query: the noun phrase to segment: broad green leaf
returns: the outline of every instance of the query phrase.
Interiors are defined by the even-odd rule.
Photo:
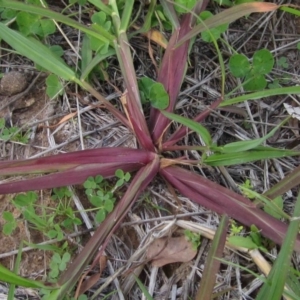
[[[265,147],[265,151],[257,150],[247,151],[239,153],[231,153],[217,154],[213,154],[205,158],[203,162],[211,166],[226,166],[240,164],[258,160],[275,158],[279,158],[291,156],[296,156],[300,155],[300,152],[291,151],[287,150],[277,150],[279,149]]]
[[[265,49],[262,49],[255,52],[253,58],[253,73],[256,74],[264,75],[270,73],[274,65],[274,58],[272,54],[269,50]]]
[[[259,247],[253,242],[252,238],[248,236],[249,237],[237,236],[230,236],[228,240],[229,243],[234,246],[239,247],[243,247],[249,249],[255,249]]]
[[[105,210],[109,213],[112,212],[112,211],[114,207],[114,203],[110,200],[106,200],[104,204],[104,206]]]
[[[278,214],[278,210],[283,210],[283,200],[281,196],[279,196],[277,197],[271,201],[273,205],[277,205],[275,206],[279,208],[277,209],[272,208],[274,207],[268,206],[264,206],[263,210],[267,213],[271,215],[275,218],[277,219],[281,219],[282,217],[282,216],[279,212]]]
[[[64,91],[64,88],[61,82],[58,77],[58,76],[52,74],[48,76],[46,80],[46,86],[47,86],[46,90],[46,94],[51,98],[57,97],[58,95],[62,95]]]
[[[229,68],[232,75],[238,78],[243,77],[244,77],[248,74],[251,69],[251,66],[246,56],[241,54],[232,55],[229,61]]]
[[[161,111],[161,113],[171,120],[178,122],[192,130],[199,134],[203,140],[205,142],[206,146],[210,146],[212,144],[212,140],[209,132],[205,127],[200,124],[199,123],[187,118],[171,113],[165,111]]]
[[[202,39],[206,42],[212,42],[215,40],[219,39],[222,33],[224,33],[228,28],[228,24],[222,24],[218,26],[202,32],[201,35]],[[208,11],[204,11],[200,13],[200,18],[204,21],[212,17],[214,15],[210,12]]]
[[[37,40],[32,40],[28,38],[0,23],[0,37],[12,47],[18,51],[22,55],[27,57],[44,68],[52,72],[58,76],[68,80],[74,81],[80,84],[80,81],[76,77],[74,71],[70,68],[53,54],[49,49]]]
[[[6,222],[3,226],[2,230],[4,234],[8,236],[12,234],[12,233],[16,227],[16,224],[9,222],[7,224]]]
[[[41,37],[42,38],[44,38],[51,34],[55,33],[56,29],[56,27],[53,21],[51,20],[46,19],[42,19],[37,21],[31,26],[31,33],[35,34]]]
[[[116,177],[121,178],[125,177],[124,176],[124,174],[123,170],[119,169],[118,170],[117,169],[115,173]]]
[[[148,101],[150,102],[152,106],[158,109],[165,109],[168,107],[169,103],[169,96],[164,87],[162,84],[155,81],[150,78],[146,77],[144,77],[139,80],[138,84],[141,96],[141,99],[142,103],[146,103]]]
[[[264,76],[265,75],[253,75],[253,69],[250,74],[245,78],[245,82],[243,85],[244,89],[247,91],[257,91],[265,89],[267,85],[267,82]]]
[[[106,216],[106,214],[104,210],[102,209],[98,211],[95,218],[98,223],[100,223],[104,221]]]
[[[11,212],[5,211],[2,213],[2,217],[5,221],[10,222],[14,222],[15,220],[15,219]]]
[[[166,109],[169,105],[169,96],[164,87],[161,83],[155,83],[152,87],[150,91],[149,98],[149,100],[152,106],[158,109]]]
[[[39,16],[37,15],[31,14],[27,12],[19,12],[17,15],[16,20],[18,27],[19,31],[26,36],[32,33],[31,29],[32,25],[39,21]]]

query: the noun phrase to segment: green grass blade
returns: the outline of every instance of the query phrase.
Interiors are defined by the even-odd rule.
[[[200,135],[207,146],[210,146],[212,142],[212,140],[209,131],[203,126],[197,122],[194,121],[184,117],[165,111],[161,111],[161,113],[171,120],[178,122],[183,125],[189,128],[194,131]]]
[[[37,281],[24,278],[5,268],[4,266],[0,265],[0,281],[25,287],[37,288],[54,289],[54,287],[44,285],[42,282]]]
[[[294,243],[296,239],[298,233],[300,221],[300,194],[299,194],[295,205],[293,217],[291,221],[281,249],[279,254],[269,275],[267,279],[267,283],[264,284],[259,293],[256,299],[259,300],[271,299],[274,300],[280,300],[282,294],[284,290],[285,283],[289,272],[290,266],[291,258],[293,251]]]
[[[261,138],[252,140],[240,141],[227,144],[226,145],[222,147],[218,147],[222,153],[233,153],[245,151],[253,149],[260,145],[265,141],[275,134],[276,131],[288,121],[290,117],[288,117],[279,124],[268,133],[268,134]]]
[[[237,5],[225,10],[218,14],[213,16],[205,21],[205,26],[201,24],[196,25],[191,31],[178,41],[176,47],[180,46],[181,44],[209,28],[213,28],[226,23],[230,23],[246,15],[256,12],[266,12],[276,10],[279,6],[275,4],[271,3],[253,2],[255,3],[245,3]]]
[[[84,70],[86,70],[87,66],[91,63],[92,59],[93,52],[91,48],[90,40],[89,36],[85,34],[82,41],[81,52],[81,66],[82,74]],[[81,76],[81,80],[86,78],[89,74],[89,71],[86,75],[86,77],[82,77],[82,75]],[[90,70],[91,72],[91,69]]]
[[[109,48],[107,52],[104,54],[97,53],[94,57],[85,67],[86,68],[82,68],[82,74],[80,78],[80,80],[85,80],[95,66],[99,64],[99,63],[107,58],[116,54],[115,50],[111,48]]]
[[[19,248],[19,249],[15,263],[13,272],[16,274],[18,274],[19,269],[22,255],[23,241],[21,241]],[[14,284],[10,284],[9,290],[8,293],[8,300],[14,300],[14,296],[15,290],[16,285]]]
[[[298,152],[287,150],[282,150],[271,148],[265,147],[265,151],[261,151],[257,150],[249,151],[238,153],[233,153],[213,154],[210,156],[205,158],[203,162],[211,166],[228,166],[237,164],[241,164],[253,161],[265,159],[278,158],[300,155],[300,153]]]
[[[61,14],[45,8],[31,5],[11,0],[0,0],[0,7],[9,8],[16,10],[24,11],[46,17],[57,21],[63,23],[88,34],[95,37],[100,40],[104,42],[109,41],[113,46],[113,40],[116,38],[106,30],[100,26],[98,28],[99,32],[89,28],[73,20],[72,19]]]
[[[50,49],[49,49],[41,43],[39,41],[30,39],[11,29],[2,23],[0,23],[0,37],[7,43],[21,54],[27,57],[44,68],[67,80],[77,81],[74,71],[67,66],[64,62],[53,54]]]
[[[120,30],[125,31],[127,30],[129,25],[133,10],[134,0],[126,0],[123,12],[122,13],[121,21]]]
[[[271,96],[281,95],[294,94],[299,94],[300,92],[300,86],[292,86],[290,87],[285,87],[272,89],[268,89],[261,91],[248,94],[247,94],[233,98],[232,99],[223,101],[218,107],[222,107],[239,103],[243,102],[247,100],[255,100]]]
[[[210,300],[212,295],[216,280],[216,275],[219,270],[221,262],[217,259],[221,257],[225,246],[227,234],[227,230],[229,221],[229,216],[223,215],[215,235],[205,263],[205,265],[201,280],[200,287],[195,298],[197,300]]]
[[[300,10],[295,9],[290,7],[285,6],[281,6],[283,7],[280,7],[280,11],[281,10],[285,11],[289,13],[300,17]]]
[[[153,300],[152,296],[150,294],[140,279],[135,275],[134,276],[134,277],[136,281],[142,292],[147,300]]]
[[[112,13],[112,11],[109,6],[104,4],[102,1],[96,0],[88,0],[88,2],[92,4],[100,10],[104,12],[108,15],[111,15]]]

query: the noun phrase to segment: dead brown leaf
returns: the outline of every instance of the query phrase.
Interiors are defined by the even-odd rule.
[[[101,275],[106,267],[107,263],[107,257],[105,256],[101,256],[99,259],[99,266],[100,268],[98,273],[94,274],[88,278],[86,278],[82,283],[82,281],[87,274],[85,273],[80,281],[77,289],[76,292],[75,298],[77,299],[77,297],[87,291],[97,283],[101,276]]]
[[[148,260],[152,260],[152,265],[158,267],[164,266],[164,265],[176,262],[188,262],[192,260],[195,256],[197,252],[197,250],[193,248],[193,246],[191,242],[187,240],[185,236],[179,236],[181,237],[165,238],[161,238],[154,241],[149,247],[147,252],[147,256]]]

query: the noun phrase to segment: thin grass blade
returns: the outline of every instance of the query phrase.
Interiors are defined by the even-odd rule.
[[[271,299],[274,300],[280,300],[284,289],[285,284],[291,265],[291,258],[293,251],[295,242],[298,234],[300,222],[300,194],[299,194],[296,202],[294,210],[293,217],[288,228],[287,233],[284,239],[280,252],[268,277],[266,282],[261,289],[256,299],[259,300]]]
[[[295,94],[299,94],[300,92],[300,86],[291,86],[289,87],[284,87],[272,89],[266,89],[262,91],[247,94],[223,101],[220,105],[220,107],[222,107],[239,103],[249,100],[255,100],[267,97],[281,95]]]
[[[173,145],[178,141],[184,137],[184,136],[190,132],[190,131],[186,126],[182,126],[178,129],[177,129],[165,143],[163,143],[163,149],[166,149]],[[194,122],[201,122],[210,114],[212,110],[216,109],[222,101],[224,99],[220,98],[219,98],[210,105],[210,107],[202,112],[193,119]]]
[[[180,123],[199,134],[207,146],[210,146],[212,143],[212,139],[208,130],[203,126],[197,122],[194,121],[184,117],[171,113],[164,111],[162,111],[160,112],[168,118],[172,120]]]
[[[264,195],[271,199],[273,199],[277,197],[278,196],[282,195],[296,186],[300,184],[300,166],[296,168],[292,171],[292,172],[286,175],[284,179],[283,179],[272,187],[272,188],[265,192]]]
[[[82,31],[104,42],[109,41],[112,46],[113,44],[113,40],[116,38],[112,35],[105,29],[100,26],[97,28],[98,32],[85,26],[64,15],[40,6],[36,6],[16,1],[10,0],[0,0],[0,7],[9,8],[16,10],[25,11],[30,13],[35,14],[49,18],[65,24]]]
[[[195,36],[204,31],[208,28],[210,29],[226,23],[230,23],[244,16],[248,15],[252,13],[263,12],[268,12],[273,11],[279,8],[279,6],[275,4],[271,3],[257,2],[252,3],[247,3],[236,5],[217,14],[206,20],[204,25],[201,23],[196,26],[187,34],[181,38],[175,46],[176,47],[181,45]]]
[[[265,147],[265,150],[252,150],[239,153],[229,153],[213,154],[203,160],[204,163],[213,166],[227,166],[246,163],[248,162],[260,160],[264,159],[279,158],[287,157],[292,156],[296,156],[300,155],[300,152],[293,151],[289,150],[282,150],[273,148]]]
[[[227,232],[229,221],[228,216],[223,216],[220,222],[212,243],[212,245],[207,256],[200,284],[200,287],[195,298],[197,300],[211,300],[212,295],[216,280],[216,276],[218,271],[220,267],[221,261],[217,259],[222,257],[226,241],[227,236]]]
[[[38,41],[30,39],[11,29],[2,23],[0,23],[0,37],[7,43],[16,50],[22,55],[27,57],[44,68],[65,79],[77,82],[79,81],[76,77],[75,72],[51,52],[48,48]]]

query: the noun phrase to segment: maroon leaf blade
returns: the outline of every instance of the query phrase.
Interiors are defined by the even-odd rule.
[[[68,153],[33,159],[14,161],[0,162],[0,175],[27,174],[31,173],[33,174],[69,170],[81,165],[92,164],[112,163],[116,162],[123,163],[137,163],[146,164],[153,159],[153,153],[144,150],[127,148],[101,148],[97,149],[92,149]]]
[[[153,161],[138,171],[124,195],[115,208],[100,225],[95,233],[69,267],[62,275],[59,280],[59,284],[63,285],[64,289],[61,293],[58,299],[62,299],[64,295],[77,281],[81,275],[85,267],[91,260],[103,243],[106,244],[107,239],[112,235],[122,221],[125,216],[142,191],[146,188],[156,175],[159,169],[159,159],[157,155],[153,160]],[[101,252],[104,251],[105,247],[101,247]]]
[[[197,174],[192,173],[179,167],[167,167],[160,170],[161,175],[166,179],[183,195],[189,198],[199,204],[220,214],[226,214],[247,226],[256,225],[261,231],[263,235],[278,244],[282,244],[285,235],[287,230],[287,225],[271,216],[259,209],[248,199]],[[300,252],[300,237],[299,235],[295,245],[295,250]]]
[[[83,183],[89,176],[101,175],[104,177],[109,177],[114,176],[116,170],[121,169],[125,172],[131,172],[139,169],[152,161],[156,157],[155,153],[150,152],[138,149],[122,148],[103,148],[80,151],[41,158],[21,161],[7,162],[0,163],[0,175],[24,174],[60,171],[55,173],[40,177],[26,179],[19,181],[14,181],[0,184],[0,194],[15,193],[24,191],[44,189]]]

